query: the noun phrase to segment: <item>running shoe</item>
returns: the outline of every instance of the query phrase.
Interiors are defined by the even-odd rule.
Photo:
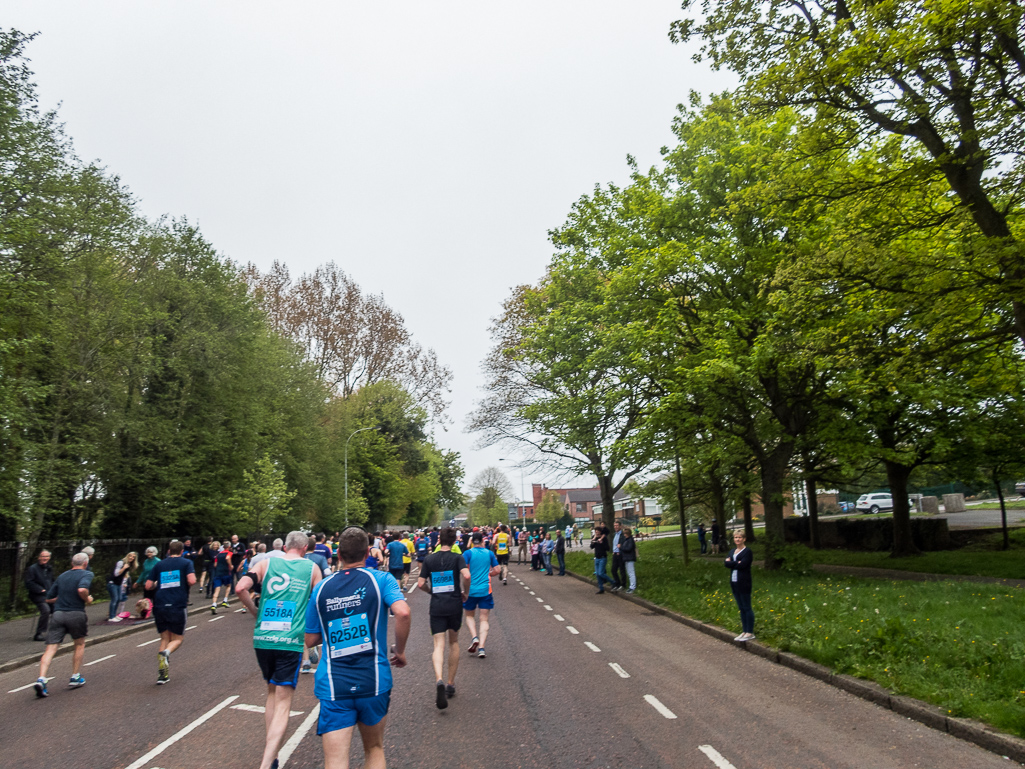
[[[157,685],[163,685],[169,682],[169,671],[165,669],[161,669],[158,673]]]
[[[34,687],[36,694],[37,698],[43,698],[48,697],[48,693],[46,685],[46,679],[41,677],[35,682]]]
[[[301,671],[302,674],[310,674],[312,671],[311,664],[308,662],[302,664]]]
[[[450,684],[445,687],[447,697],[450,698],[454,697],[456,694],[456,689],[454,685]]]
[[[477,656],[479,657],[477,658],[484,658],[486,657],[485,648],[481,647],[478,652]]]
[[[479,645],[479,641],[478,637],[474,636],[470,645],[467,651],[471,654],[475,653],[478,649]]]
[[[229,608],[229,604],[226,599],[220,603],[221,608],[222,607]]]
[[[436,705],[438,709],[444,709],[448,707],[448,701],[444,682],[438,681],[436,685]]]
[[[216,614],[217,607],[216,605],[212,605],[210,608],[211,614],[217,615]]]
[[[86,681],[80,674],[77,674],[72,676],[69,680],[68,688],[78,688],[85,685]]]
[[[320,646],[310,647],[309,654],[309,660],[311,664],[315,665],[319,663],[320,657]]]
[[[169,680],[169,654],[166,652],[158,652],[158,666],[159,678],[158,683],[163,683]]]

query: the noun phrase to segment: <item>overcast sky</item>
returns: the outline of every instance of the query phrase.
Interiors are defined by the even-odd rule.
[[[692,88],[706,94],[729,87],[730,76],[691,61],[692,50],[668,42],[669,24],[682,15],[678,0],[467,2],[103,2],[7,2],[2,25],[41,34],[27,49],[43,103],[56,106],[80,158],[99,161],[133,190],[147,216],[188,217],[226,257],[266,269],[275,258],[287,263],[295,277],[333,259],[369,293],[381,293],[423,345],[434,348],[454,373],[450,427],[435,434],[439,445],[461,452],[468,480],[500,457],[520,458],[498,449],[474,450],[475,437],[464,432],[465,418],[480,395],[480,364],[490,345],[488,326],[513,286],[539,280],[552,253],[546,231],[562,224],[574,201],[598,184],[627,181],[626,154],[633,154],[644,168],[658,161],[658,148],[672,142],[671,119]],[[520,471],[510,467],[508,478],[519,489]],[[529,473],[522,482],[555,480]]]

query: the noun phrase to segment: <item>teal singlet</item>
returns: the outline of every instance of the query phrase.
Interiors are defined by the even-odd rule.
[[[316,564],[305,558],[292,558],[282,557],[268,559],[268,565],[262,585],[258,616],[254,630],[254,648],[302,651],[304,643],[304,628],[306,611],[311,592],[312,574]]]

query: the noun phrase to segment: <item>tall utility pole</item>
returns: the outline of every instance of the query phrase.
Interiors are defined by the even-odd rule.
[[[380,429],[378,425],[373,427],[363,428],[355,431],[349,435],[346,442],[344,456],[345,471],[344,476],[344,497],[345,525],[348,526],[348,451],[349,443],[354,436],[362,432]]]

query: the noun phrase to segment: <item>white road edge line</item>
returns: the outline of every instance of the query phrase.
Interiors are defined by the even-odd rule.
[[[591,642],[587,641],[585,641],[585,645],[592,651],[597,653],[601,651],[601,649]]]
[[[36,682],[31,683],[8,691],[8,693],[16,693],[30,688],[34,686]],[[47,683],[55,677],[47,677],[46,679]]]
[[[579,632],[575,627],[566,625],[566,629],[573,634],[579,634]]]
[[[147,641],[137,645],[137,649],[138,648],[155,643],[159,642],[161,640],[160,638],[156,638],[149,641]]]
[[[702,745],[697,748],[702,752],[720,769],[736,769],[733,764],[732,764],[722,756],[719,752],[709,745]]]
[[[112,658],[116,656],[116,654],[111,654],[92,661],[84,664],[83,666],[89,666],[97,664],[101,662]]]
[[[208,622],[212,622],[217,621],[224,618],[222,614],[221,616],[217,616],[212,618],[208,620]]]
[[[630,678],[630,674],[629,674],[617,663],[609,663],[609,665],[620,677],[625,679]]]
[[[140,769],[169,747],[190,733],[236,700],[241,695],[232,695],[160,744],[124,769]]]
[[[320,710],[320,705],[318,701],[307,717],[283,746],[278,754],[279,767],[283,768],[296,748],[304,738],[317,721]]]
[[[677,719],[677,716],[658,700],[657,698],[649,694],[644,695],[644,699],[664,717],[667,719]],[[720,769],[726,769],[725,766]],[[729,769],[734,769],[733,767],[729,767]]]

